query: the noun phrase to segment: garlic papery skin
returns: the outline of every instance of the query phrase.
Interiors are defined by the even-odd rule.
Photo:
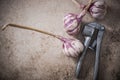
[[[64,17],[64,27],[66,32],[70,35],[75,35],[79,33],[80,27],[79,25],[81,24],[80,20],[81,19],[77,18],[77,15],[72,13],[70,13]]]
[[[83,45],[79,40],[75,39],[64,39],[63,48],[64,54],[69,57],[78,57],[81,52],[83,51],[84,47]]]
[[[107,7],[104,1],[97,1],[93,3],[90,8],[89,11],[92,17],[96,19],[103,19],[105,16],[107,11]]]

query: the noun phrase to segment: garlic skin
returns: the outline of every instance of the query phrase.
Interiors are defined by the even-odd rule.
[[[80,25],[80,20],[76,17],[78,16],[72,13],[70,13],[64,17],[64,27],[66,31],[69,35],[75,35],[79,33],[80,28],[79,23]]]
[[[105,17],[106,13],[106,9],[107,7],[104,1],[97,1],[93,3],[90,8],[89,11],[92,17],[96,19],[103,19]]]
[[[84,47],[82,43],[78,40],[76,39],[65,39],[65,42],[63,44],[63,48],[64,54],[68,56],[69,57],[74,57],[74,58],[79,56],[79,54],[83,51]]]

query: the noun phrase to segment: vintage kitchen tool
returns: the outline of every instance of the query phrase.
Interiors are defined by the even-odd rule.
[[[90,23],[84,26],[83,33],[82,31],[83,36],[85,36],[84,46],[85,46],[84,50],[80,58],[79,59],[78,64],[77,62],[76,72],[76,76],[78,79],[81,71],[81,66],[84,58],[87,52],[87,50],[88,48],[92,50],[96,53],[95,59],[94,74],[93,80],[97,80],[98,76],[99,61],[100,57],[100,51],[101,43],[104,31],[105,30],[103,25],[99,24],[95,22],[91,22],[93,23]]]

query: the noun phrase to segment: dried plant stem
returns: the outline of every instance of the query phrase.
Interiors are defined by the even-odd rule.
[[[9,23],[11,24],[7,24],[2,27],[2,30],[6,29],[8,26],[16,27],[26,29],[36,31],[47,35],[52,36],[58,39],[60,39],[60,36],[58,35],[53,34],[39,29],[32,27],[28,26],[24,26],[16,24],[15,24]]]
[[[86,10],[87,11],[92,3],[93,0],[89,0],[89,2],[87,6],[86,6],[84,10]]]
[[[78,16],[78,18],[82,19],[86,14],[89,8],[92,3],[93,0],[89,0],[88,4],[82,11]]]

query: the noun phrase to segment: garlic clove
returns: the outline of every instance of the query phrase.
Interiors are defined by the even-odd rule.
[[[69,54],[70,52],[71,57],[77,57],[76,54],[75,50],[71,47],[69,48],[68,49]]]
[[[94,5],[91,9],[91,12],[94,13],[104,13],[104,10],[100,8],[95,7]]]
[[[75,40],[77,41],[74,41],[71,43],[73,47],[74,46],[77,52],[82,52],[84,48],[83,44],[78,40]]]
[[[96,19],[104,19],[105,15],[105,13],[98,13],[96,14],[92,14],[92,16]]]
[[[65,26],[66,31],[70,30],[68,31],[70,31],[76,28],[78,24],[78,21],[77,20],[73,20],[69,25],[68,24],[66,28]]]
[[[76,15],[72,13],[68,13],[65,17],[64,15],[64,20],[69,18],[73,16],[77,16]]]
[[[97,19],[103,19],[105,15],[101,13],[93,13],[92,16]]]
[[[64,20],[65,25],[66,24],[70,22],[73,22],[71,21],[76,19],[76,17],[72,16],[70,17],[68,17],[68,18]]]
[[[95,6],[100,8],[104,8],[105,2],[103,1],[96,1],[94,4]]]
[[[70,57],[70,53],[69,53],[65,44],[63,44],[64,48],[63,46],[63,52],[66,56]]]
[[[80,27],[77,27],[71,31],[65,31],[70,35],[75,35],[79,33],[80,29]]]

